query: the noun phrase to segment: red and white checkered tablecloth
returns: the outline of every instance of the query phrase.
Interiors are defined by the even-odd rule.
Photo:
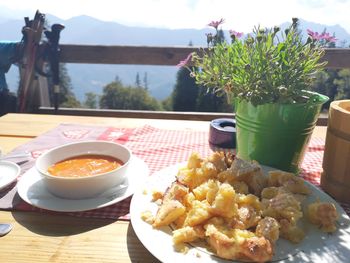
[[[208,142],[208,132],[203,131],[175,130],[160,129],[149,126],[133,129],[129,129],[68,124],[62,124],[54,129],[38,137],[32,141],[14,150],[11,154],[15,154],[19,152],[30,151],[33,157],[50,148],[61,144],[79,140],[94,139],[114,141],[125,145],[130,148],[134,154],[145,161],[149,167],[151,174],[163,168],[177,163],[186,161],[192,152],[197,152],[202,156],[208,156],[211,152]],[[309,144],[302,166],[302,177],[315,185],[319,186],[324,147],[324,139],[313,139]],[[129,208],[131,197],[121,202],[107,207],[89,211],[69,213],[71,215],[85,217],[121,219],[129,220]],[[47,213],[55,213],[57,212],[46,211],[34,207],[20,200],[10,209],[26,211],[39,211]],[[35,159],[21,167],[24,171],[30,168],[33,164]],[[341,204],[348,214],[350,214],[350,206],[345,204]],[[16,186],[12,185],[7,191],[9,191]],[[0,192],[0,198],[6,194]]]

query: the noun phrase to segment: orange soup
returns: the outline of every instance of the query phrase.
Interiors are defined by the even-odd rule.
[[[55,164],[48,168],[48,172],[53,176],[66,177],[82,177],[91,176],[108,172],[118,168],[124,164],[118,159],[110,156],[98,155],[82,155],[66,159]]]

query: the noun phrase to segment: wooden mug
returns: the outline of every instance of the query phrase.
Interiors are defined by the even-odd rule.
[[[330,105],[327,131],[323,161],[323,172],[321,176],[321,188],[339,201],[343,202],[350,203],[350,100],[340,100],[338,101],[333,101]]]

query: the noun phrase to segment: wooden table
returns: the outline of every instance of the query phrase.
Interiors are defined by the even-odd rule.
[[[0,211],[0,222],[11,222],[14,228],[8,235],[0,238],[0,262],[13,262],[17,263],[24,262],[77,262],[81,263],[88,262],[159,262],[144,247],[137,238],[130,222],[106,219],[77,218],[72,216],[52,215],[31,212],[5,211]],[[0,147],[5,154],[13,149],[62,123],[75,123],[122,127],[139,127],[146,124],[165,129],[182,129],[207,131],[209,127],[209,122],[147,119],[87,117],[25,114],[8,114],[0,118]],[[316,127],[313,136],[325,138],[326,127]]]

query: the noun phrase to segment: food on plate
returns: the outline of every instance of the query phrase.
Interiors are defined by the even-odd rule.
[[[321,230],[325,232],[332,232],[336,231],[336,220],[337,220],[339,216],[333,203],[321,202],[317,202],[311,203],[308,207],[307,212],[308,218],[310,222],[320,227]]]
[[[148,214],[144,220],[157,228],[169,225],[173,228],[173,242],[176,247],[189,242],[202,242],[209,250],[213,251],[221,258],[232,260],[263,262],[272,260],[277,240],[283,238],[295,243],[301,242],[306,234],[299,225],[299,221],[303,217],[302,206],[303,197],[311,192],[302,179],[290,173],[279,171],[271,171],[266,177],[263,173],[261,166],[255,161],[245,161],[228,154],[215,152],[208,158],[201,158],[196,152],[190,156],[186,166],[179,169],[176,179],[166,190],[162,195],[158,191],[156,197],[162,200],[154,217]],[[324,219],[316,222],[316,218],[311,216],[315,223],[328,229],[334,218],[333,210],[328,205],[315,205],[308,208],[312,215],[321,213]]]
[[[54,164],[47,169],[50,175],[61,177],[80,177],[91,176],[104,173],[109,172],[118,168],[123,165],[122,161],[116,158],[110,156],[100,155],[80,155],[63,160]]]
[[[278,240],[279,236],[279,231],[280,225],[276,219],[272,217],[263,217],[258,223],[256,227],[256,232],[255,230],[256,235],[260,237],[264,237],[270,241],[273,244]]]
[[[142,212],[141,216],[142,220],[143,220],[148,223],[152,224],[154,221],[154,216],[151,211],[147,210],[147,211]]]
[[[282,187],[270,187],[264,189],[262,193],[262,198],[261,202],[263,207],[263,216],[266,217],[266,216],[274,218],[279,222],[280,226],[280,236],[294,243],[299,243],[304,237],[304,233],[302,229],[297,226],[298,220],[302,218],[303,214],[301,204],[298,200],[293,194]]]
[[[162,199],[163,197],[163,193],[159,191],[153,191],[152,194],[152,201],[156,201]],[[147,194],[146,192],[145,194]]]
[[[263,262],[271,260],[273,253],[273,249],[271,243],[264,237],[258,237],[252,232],[247,230],[233,229],[223,229],[219,228],[212,224],[206,224],[206,235],[209,239],[209,243],[216,252],[218,256],[227,259],[241,260],[246,261],[250,261]]]
[[[302,178],[296,176],[292,173],[276,170],[275,171],[271,171],[269,172],[268,181],[268,186],[272,186],[281,187],[289,192],[293,193],[294,194],[310,194],[310,190],[304,183],[303,179],[300,179]]]

